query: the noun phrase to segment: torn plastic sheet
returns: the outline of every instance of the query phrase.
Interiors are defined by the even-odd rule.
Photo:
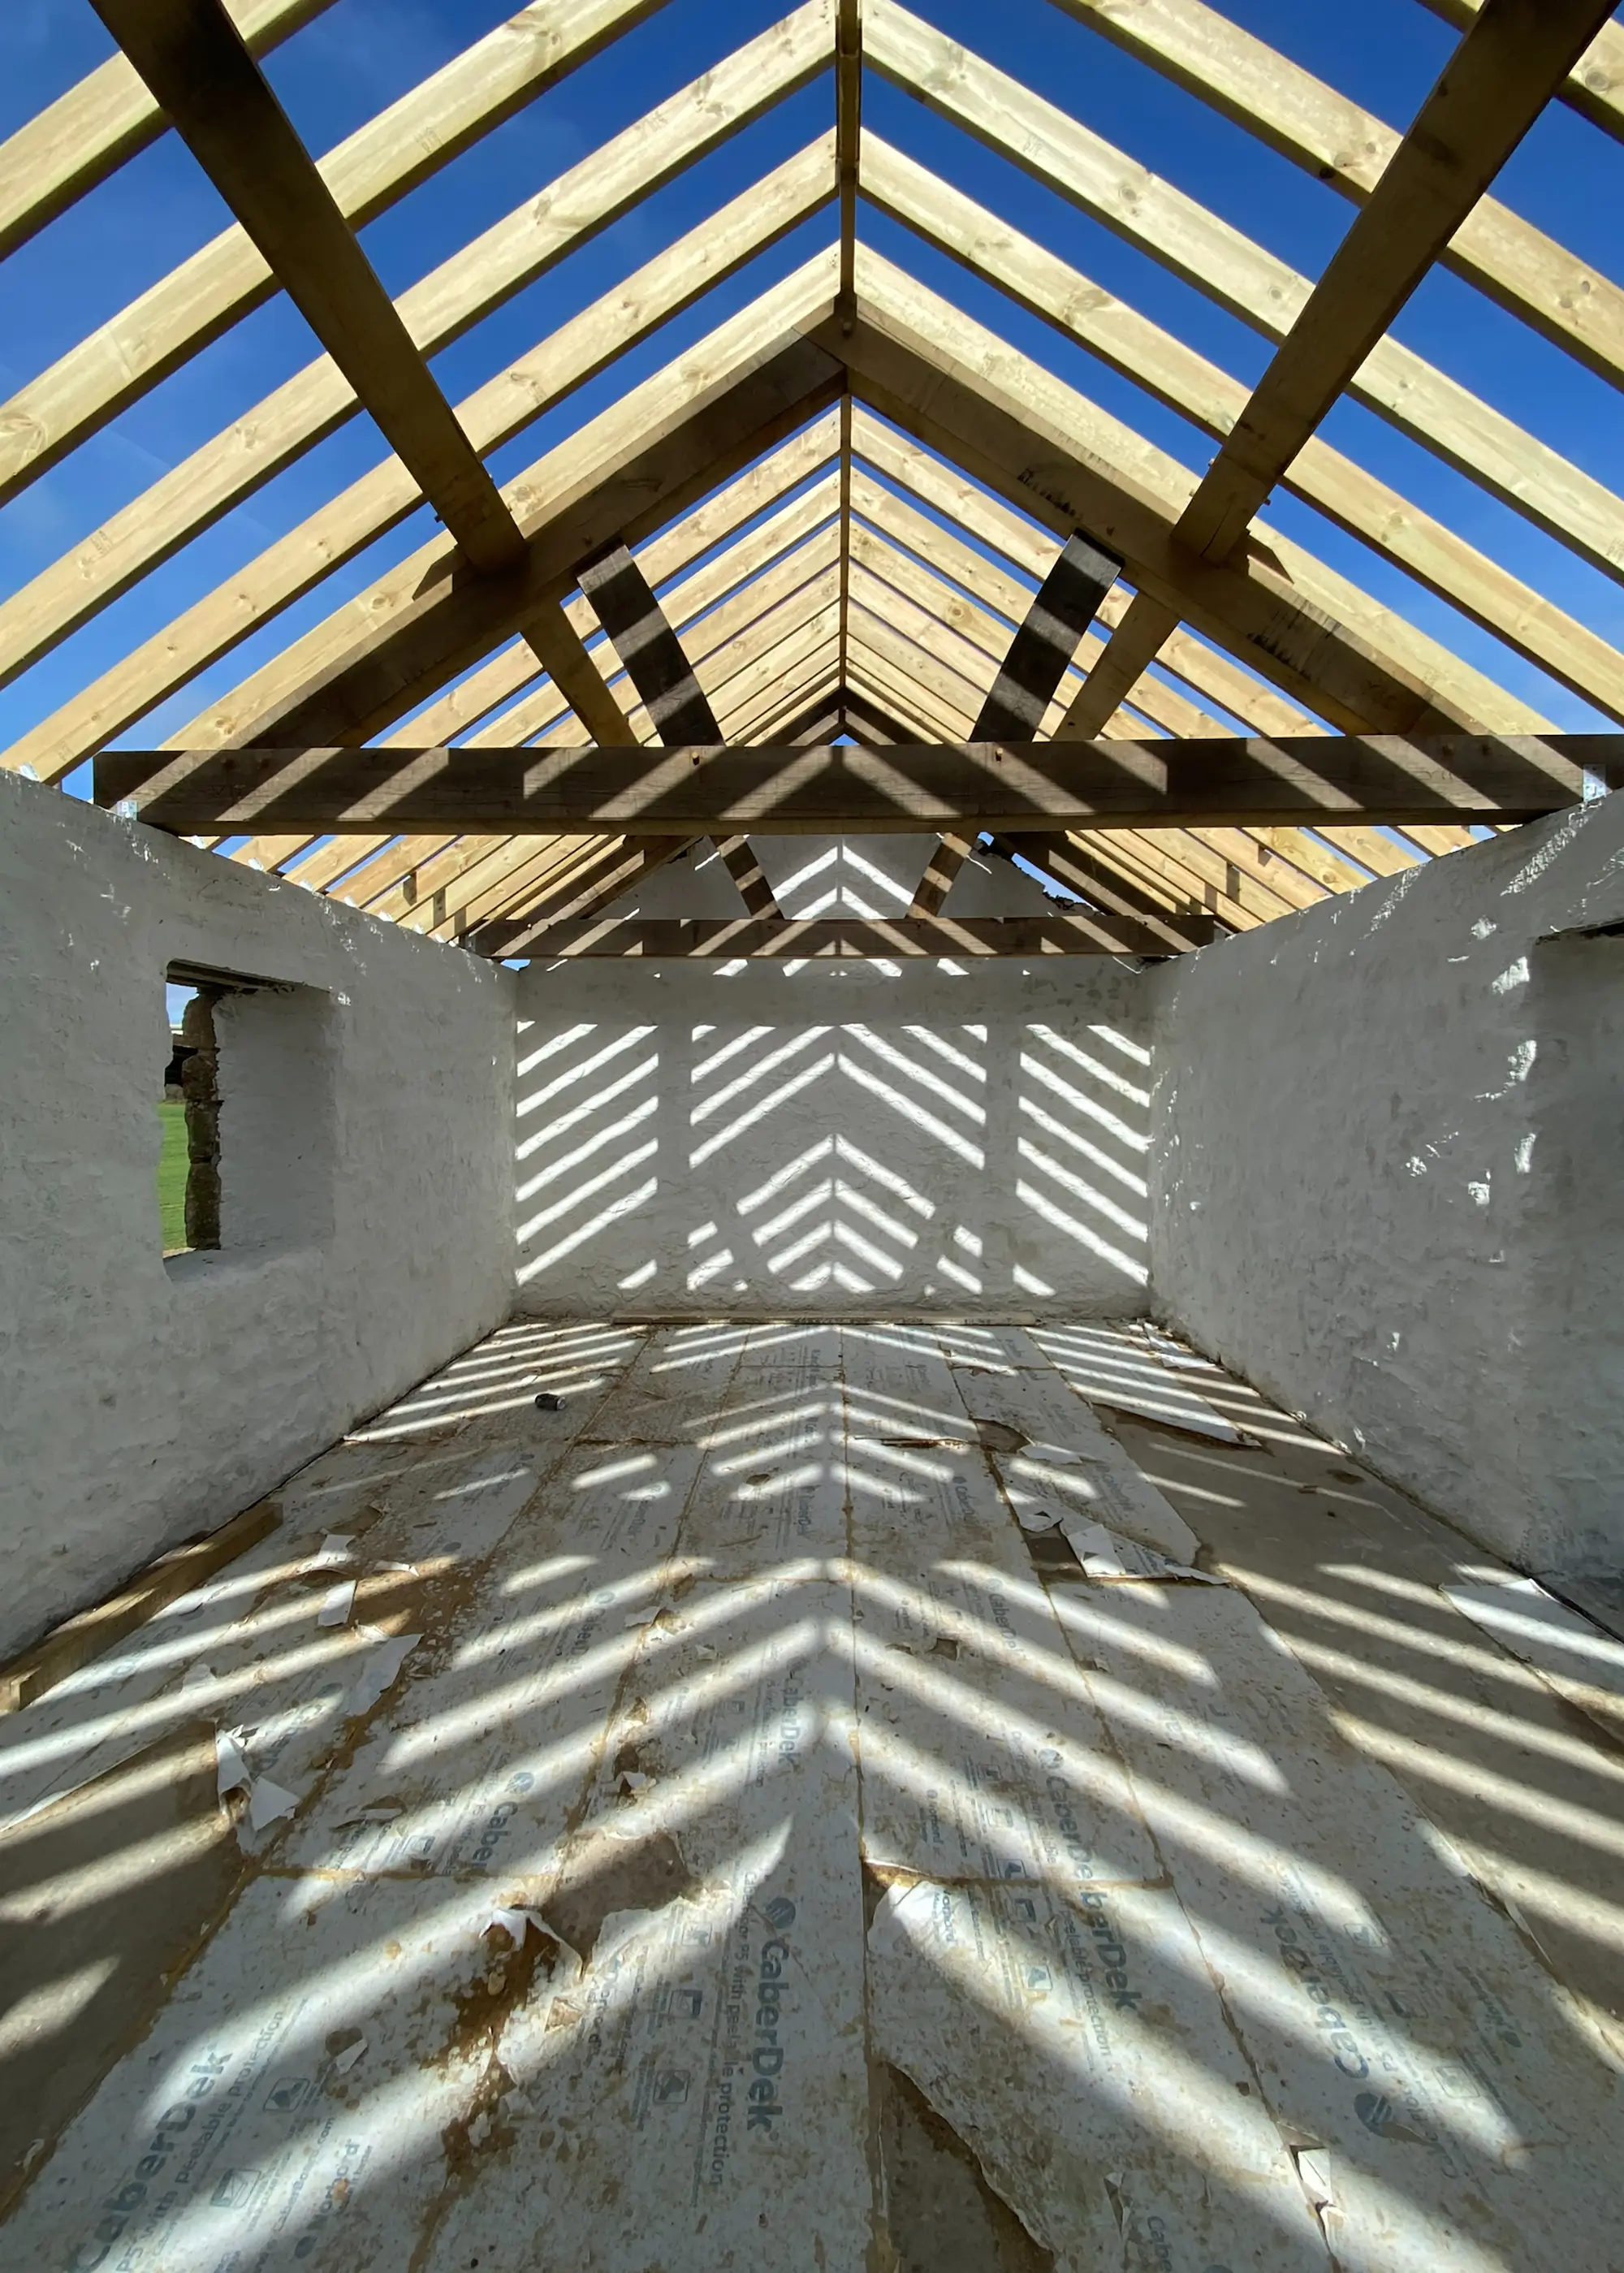
[[[928,1946],[938,1904],[944,1897],[945,1889],[927,1879],[899,1881],[888,1886],[876,1909],[866,1934],[869,1951],[876,1957],[890,1956],[911,1945]]]
[[[1177,1370],[1199,1371],[1215,1371],[1209,1361],[1146,1319],[1139,1323],[1139,1332],[1157,1359],[1163,1363]]]
[[[1624,1645],[1547,1592],[1533,1579],[1508,1573],[1489,1583],[1465,1580],[1442,1587],[1446,1600],[1493,1638],[1501,1647],[1548,1679],[1562,1696],[1616,1729],[1624,1722]]]
[[[353,1612],[357,1582],[353,1578],[327,1589],[323,1595],[318,1610],[317,1624],[324,1627],[341,1627],[348,1624]]]
[[[291,1816],[296,1811],[299,1803],[297,1795],[268,1778],[255,1778],[250,1787],[247,1819],[250,1827],[255,1831],[263,1831],[273,1823]]]
[[[306,1567],[311,1572],[341,1566],[353,1558],[352,1551],[355,1534],[330,1533],[324,1539],[320,1549],[309,1561]]]
[[[530,1908],[511,1908],[498,1905],[490,1909],[487,1930],[495,1926],[505,1932],[515,1947],[522,1945],[530,1928],[545,1936],[549,1930],[539,1911]]]
[[[217,1795],[222,1799],[239,1790],[247,1790],[251,1785],[252,1776],[246,1757],[247,1732],[241,1729],[231,1730],[216,1729]]]
[[[1103,1524],[1111,1531],[1180,1563],[1192,1562],[1201,1544],[1188,1525],[1119,1444],[1100,1432],[1104,1458],[1058,1465],[1039,1459],[1035,1445],[1017,1453],[993,1456],[1016,1520],[1027,1530],[1042,1530],[1074,1519]],[[1041,1523],[1029,1519],[1040,1511],[1050,1519]]]
[[[239,1791],[247,1794],[243,1821],[251,1832],[260,1832],[291,1815],[298,1805],[298,1796],[271,1779],[254,1774],[250,1758],[252,1731],[242,1727],[215,1730],[217,1793],[222,1802]]]
[[[395,1681],[408,1656],[423,1638],[416,1632],[385,1638],[378,1630],[364,1626],[356,1631],[376,1645],[364,1659],[359,1676],[345,1697],[343,1709],[347,1717],[357,1717],[370,1712]]]
[[[1245,2266],[1257,2273],[1331,2273],[1324,2237],[1291,2159],[1225,2021],[1224,2005],[1177,1896],[1164,1887],[1096,1884],[1063,1894],[1044,1879],[947,1884],[924,1879],[887,1887],[868,1932],[870,2001],[875,2052],[911,2078],[942,2119],[973,2146],[985,2178],[1061,2266],[1194,2272]],[[990,2044],[1019,2044],[1019,2058],[989,2059]]]
[[[1189,1564],[1176,1562],[1133,1541],[1118,1537],[1103,1525],[1069,1514],[1062,1521],[1061,1528],[1088,1577],[1106,1581],[1132,1580],[1183,1580],[1220,1586],[1225,1583],[1220,1577]]]

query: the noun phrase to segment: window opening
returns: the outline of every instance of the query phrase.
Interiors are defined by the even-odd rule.
[[[170,1022],[170,1050],[159,1109],[162,1135],[157,1180],[163,1253],[166,1257],[191,1251],[218,1249],[221,1243],[218,1050],[213,1009],[224,989],[176,982],[172,976],[168,989]]]

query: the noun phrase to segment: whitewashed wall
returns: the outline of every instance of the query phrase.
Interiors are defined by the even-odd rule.
[[[5,1073],[0,1094],[0,1368],[4,1458],[0,1466],[0,1653],[17,1645],[200,1527],[212,1527],[506,1314],[512,1288],[512,975],[0,772],[0,1019]],[[168,1052],[165,968],[176,959],[288,983],[296,992],[228,1000],[219,1009],[224,1190],[221,1250],[163,1262],[155,1189],[161,1086]]]
[[[1549,1572],[1617,1572],[1624,1557],[1624,937],[1572,937],[1579,927],[1624,924],[1624,797],[1614,797],[1264,927],[1159,976],[1152,1179],[1152,1266],[1156,1306],[1206,1347],[1522,1567]]]
[[[1135,1313],[1145,1305],[1149,1064],[1141,978],[1105,959],[934,964],[580,962],[520,973],[517,1167],[520,1303],[536,1311],[895,1313],[914,1309],[1062,1316]]]

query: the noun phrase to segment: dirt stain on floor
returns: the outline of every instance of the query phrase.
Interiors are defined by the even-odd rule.
[[[904,2073],[888,2065],[875,2071],[885,2210],[876,2273],[1054,2273],[1056,2258],[1037,2241],[1009,2205],[991,2186],[973,2149]]]
[[[541,1912],[548,1926],[587,1966],[607,1917],[617,1912],[651,1912],[696,1890],[698,1882],[690,1872],[675,1838],[664,1830],[632,1841],[596,1830],[578,1835],[565,1861],[563,1883]]]

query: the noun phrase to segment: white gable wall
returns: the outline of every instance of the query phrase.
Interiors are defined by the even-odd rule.
[[[899,962],[673,963],[585,959],[521,973],[517,1143],[520,1299],[525,1309],[565,1314],[819,1311],[853,1315],[912,1309],[1077,1316],[1138,1312],[1146,1301],[1149,1042],[1143,978],[1106,957]]]

